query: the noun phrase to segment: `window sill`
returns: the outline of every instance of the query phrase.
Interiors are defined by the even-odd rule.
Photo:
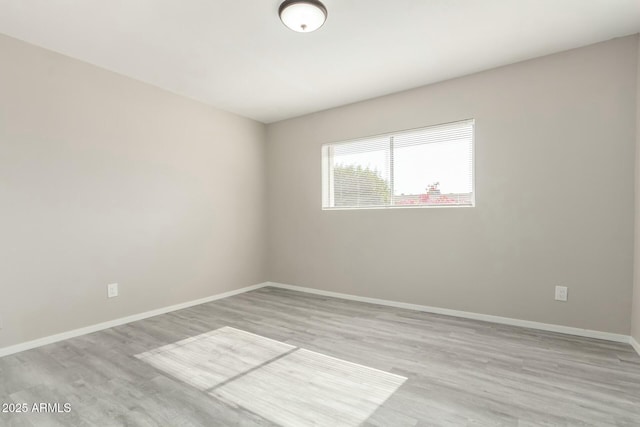
[[[322,211],[331,211],[354,210],[386,210],[409,209],[421,209],[428,208],[426,209],[437,208],[471,208],[475,207],[475,204],[468,205],[419,205],[397,206],[382,206],[360,207],[322,207]]]

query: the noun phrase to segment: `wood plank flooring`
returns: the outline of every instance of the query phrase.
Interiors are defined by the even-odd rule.
[[[0,413],[0,426],[271,426],[276,424],[240,405],[227,403],[155,367],[136,356],[182,340],[225,327],[236,328],[290,345],[408,378],[363,424],[367,426],[590,426],[640,426],[640,357],[628,345],[337,299],[274,288],[262,289],[35,349],[0,359],[0,403],[71,403],[71,413]]]

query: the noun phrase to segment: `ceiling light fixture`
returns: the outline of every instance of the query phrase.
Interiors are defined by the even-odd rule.
[[[286,0],[279,6],[279,14],[280,18],[285,25],[292,30],[305,33],[312,32],[316,30],[322,26],[326,20],[327,16],[327,9],[319,0]]]

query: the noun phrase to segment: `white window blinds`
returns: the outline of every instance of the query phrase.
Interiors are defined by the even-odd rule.
[[[457,122],[398,132],[390,134],[337,143],[322,145],[322,205],[324,209],[436,206],[474,206],[474,167],[473,162],[474,120]]]

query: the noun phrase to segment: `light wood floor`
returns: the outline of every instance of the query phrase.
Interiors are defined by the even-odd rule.
[[[147,363],[136,356],[169,344],[225,327],[234,328],[307,350],[408,378],[366,421],[364,425],[381,426],[516,426],[553,425],[640,426],[640,358],[628,345],[323,297],[274,288],[263,289],[80,337],[0,359],[0,403],[69,402],[73,408],[69,414],[0,414],[0,426],[183,426],[274,425],[271,421],[238,405],[229,404]]]

